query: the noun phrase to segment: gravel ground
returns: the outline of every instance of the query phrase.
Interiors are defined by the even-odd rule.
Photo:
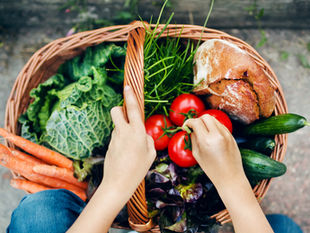
[[[307,45],[310,41],[310,31],[304,30],[265,30],[267,42],[261,47],[256,50],[264,57],[274,70],[279,79],[284,91],[290,113],[291,112],[301,114],[310,120],[310,69],[303,66],[297,56],[303,55],[310,63],[310,51],[307,51]],[[262,203],[262,206],[266,214],[271,213],[280,213],[285,214],[293,218],[302,228],[304,232],[310,232],[310,220],[309,216],[310,210],[310,181],[309,177],[310,157],[310,147],[309,143],[310,133],[310,128],[305,128],[289,136],[287,153],[284,162],[287,166],[288,170],[286,174],[280,178],[274,179],[268,192]],[[4,115],[6,102],[14,82],[19,72],[32,54],[39,48],[51,41],[64,35],[64,32],[60,32],[55,29],[44,29],[37,31],[23,31],[13,34],[0,35],[3,45],[0,49],[0,126],[2,127],[4,123]],[[25,193],[14,189],[9,186],[10,173],[7,169],[0,167],[0,193],[1,197],[0,202],[0,232],[5,232],[6,227],[9,223],[12,210],[16,207]],[[260,34],[258,30],[242,30],[233,29],[225,31],[244,40],[254,46],[260,41]],[[231,232],[231,225],[228,224],[224,227],[220,228],[220,232]]]

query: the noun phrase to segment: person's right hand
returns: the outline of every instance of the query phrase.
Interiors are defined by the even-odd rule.
[[[204,171],[211,180],[215,186],[232,219],[234,229],[236,233],[259,233],[263,232],[268,233],[272,233],[273,231],[258,203],[249,182],[246,177],[242,165],[242,161],[240,153],[236,143],[233,137],[225,126],[224,126],[213,117],[209,115],[203,115],[202,117],[188,120],[184,123],[194,131],[191,133],[192,149],[193,155]]]
[[[194,131],[191,133],[192,149],[193,155],[203,170],[215,185],[220,185],[224,182],[234,179],[235,180],[245,176],[243,170],[241,156],[239,150],[235,141],[229,130],[212,116],[208,115],[204,115],[199,118],[193,118],[186,121],[183,126],[186,125]]]

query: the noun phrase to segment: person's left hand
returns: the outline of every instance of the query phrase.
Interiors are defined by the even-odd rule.
[[[147,173],[156,157],[156,153],[152,137],[147,135],[138,105],[137,99],[130,87],[124,87],[124,96],[126,103],[126,107],[128,118],[128,122],[125,118],[123,111],[121,107],[114,107],[111,111],[111,116],[115,126],[106,156],[104,166],[104,176],[100,185],[78,218],[67,232],[92,232],[90,233],[108,232],[111,225],[117,215],[135,191]]]
[[[124,96],[126,103],[126,107],[128,118],[128,122],[125,118],[122,107],[114,107],[111,111],[111,116],[115,127],[113,131],[111,141],[106,156],[104,167],[104,177],[102,183],[102,185],[115,188],[120,191],[129,192],[132,194],[146,175],[156,157],[156,153],[152,137],[146,134],[144,123],[141,117],[141,113],[139,109],[137,100],[132,90],[128,85],[124,89]]]

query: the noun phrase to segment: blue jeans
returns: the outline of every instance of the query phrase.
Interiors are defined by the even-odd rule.
[[[63,233],[67,231],[77,218],[82,211],[86,204],[77,196],[68,190],[62,189],[56,190],[49,190],[27,195],[22,199],[18,207],[13,212],[11,218],[11,222],[7,229],[7,233]]]
[[[11,222],[7,229],[7,233],[63,233],[67,231],[77,218],[82,211],[86,204],[77,196],[69,191],[62,189],[54,190],[43,191],[38,193],[25,196],[12,214]],[[266,216],[271,225],[275,233],[302,233],[302,232],[298,225],[292,220],[286,216],[275,214]]]
[[[272,228],[275,233],[302,233],[302,231],[298,225],[290,218],[284,215],[278,214],[271,214],[266,216]]]

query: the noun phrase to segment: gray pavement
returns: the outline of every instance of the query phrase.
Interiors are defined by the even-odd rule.
[[[310,31],[304,30],[266,30],[267,43],[257,50],[269,63],[277,75],[283,88],[290,112],[301,114],[310,120],[310,69],[302,66],[298,58],[302,53],[310,64],[310,51],[307,51],[307,45],[310,41]],[[274,179],[268,192],[262,203],[262,207],[266,213],[281,213],[286,214],[294,219],[302,228],[304,232],[310,232],[310,178],[309,174],[310,160],[310,146],[309,142],[310,134],[310,128],[304,128],[297,132],[290,135],[289,137],[287,154],[283,162],[288,166],[288,170],[286,174],[280,178]],[[0,51],[0,126],[3,127],[6,101],[18,73],[29,58],[36,50],[53,39],[63,36],[65,32],[60,32],[55,29],[42,29],[39,31],[21,31],[15,35],[0,35],[4,44]],[[24,192],[16,190],[10,187],[9,182],[10,174],[7,169],[0,167],[0,232],[5,232],[5,229],[9,222],[11,213],[23,196]],[[242,30],[233,29],[225,31],[238,37],[255,46],[260,39],[260,34],[258,30]],[[220,232],[230,232],[232,226],[228,225],[220,229]],[[285,52],[288,57],[284,59]]]

